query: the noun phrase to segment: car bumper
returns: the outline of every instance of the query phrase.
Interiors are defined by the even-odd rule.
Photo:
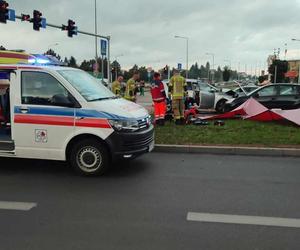
[[[106,141],[110,148],[113,160],[118,159],[132,159],[137,157],[143,154],[150,152],[154,149],[154,129],[153,125],[149,125],[151,126],[145,130],[131,133],[113,132],[113,134],[108,137]]]

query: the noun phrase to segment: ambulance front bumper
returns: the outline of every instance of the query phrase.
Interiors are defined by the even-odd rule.
[[[154,149],[154,128],[152,124],[146,129],[141,131],[133,132],[127,133],[129,132],[113,132],[113,134],[108,137],[106,141],[110,148],[113,159],[133,159],[143,154],[150,152]]]

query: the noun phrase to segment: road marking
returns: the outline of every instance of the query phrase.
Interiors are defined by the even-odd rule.
[[[0,210],[13,210],[28,211],[37,206],[37,204],[36,203],[22,202],[14,202],[4,201],[0,201]]]
[[[300,219],[290,218],[267,217],[253,216],[230,215],[222,214],[200,213],[189,212],[187,215],[187,220],[189,221],[206,222],[217,223],[238,224],[257,225],[266,226],[285,227],[296,228],[300,228]]]

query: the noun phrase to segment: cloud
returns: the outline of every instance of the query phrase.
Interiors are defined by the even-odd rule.
[[[119,59],[122,65],[127,68],[135,64],[148,66],[161,67],[167,64],[174,66],[179,62],[185,63],[185,41],[173,38],[175,34],[189,36],[190,52],[190,64],[197,61],[203,64],[211,58],[204,53],[213,52],[216,58],[216,64],[225,65],[224,60],[230,60],[233,65],[244,64],[253,65],[259,64],[264,65],[268,55],[272,53],[273,48],[283,47],[288,41],[290,49],[296,50],[300,48],[300,44],[293,44],[289,42],[293,36],[297,37],[298,24],[297,17],[300,10],[300,0],[280,1],[261,0],[257,1],[239,0],[226,1],[222,0],[193,0],[179,1],[167,0],[163,1],[157,0],[148,1],[144,0],[98,0],[99,32],[104,35],[110,35],[112,39],[111,48],[112,60],[116,55],[124,54]],[[71,39],[62,31],[49,28],[40,32],[33,32],[31,24],[18,22],[0,25],[0,43],[9,48],[23,48],[30,52],[39,53],[44,52],[51,44],[60,43],[54,49],[63,56],[69,56],[73,55],[80,61],[94,57],[95,47],[93,38],[80,35]],[[94,32],[94,1],[64,0],[58,1],[10,0],[10,7],[16,9],[17,13],[32,13],[32,9],[38,9],[44,14],[48,22],[60,25],[67,22],[69,18],[74,19],[80,30]]]

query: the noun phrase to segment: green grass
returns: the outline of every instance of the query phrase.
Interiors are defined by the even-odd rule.
[[[210,121],[208,126],[196,126],[194,125],[178,126],[172,123],[166,122],[166,126],[162,127],[156,127],[156,143],[159,144],[193,145],[229,145],[252,146],[287,147],[300,147],[300,128],[290,124],[286,124],[271,122],[258,122],[246,120],[225,120],[225,127],[218,127],[213,125],[213,121]]]

